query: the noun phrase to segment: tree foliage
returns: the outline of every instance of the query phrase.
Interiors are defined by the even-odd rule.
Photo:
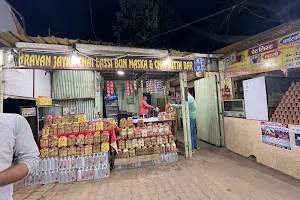
[[[142,44],[148,46],[152,46],[158,43],[156,39],[146,40],[168,29],[172,25],[171,15],[170,11],[166,10],[164,5],[163,0],[119,0],[119,4],[120,10],[116,13],[117,19],[117,24],[113,26],[114,36],[118,38],[121,43],[137,43]]]

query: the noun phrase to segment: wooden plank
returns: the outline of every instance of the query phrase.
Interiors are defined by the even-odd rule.
[[[34,41],[30,39],[27,35],[21,34],[17,36],[21,39],[22,42],[32,42]]]
[[[0,37],[0,44],[1,42],[4,46],[9,47],[13,47],[13,45],[9,43],[9,42],[4,39]]]
[[[37,43],[41,43],[46,44],[46,41],[40,36],[37,37],[37,38],[39,42]]]
[[[52,36],[51,35],[51,39],[55,44],[59,44],[56,37]]]

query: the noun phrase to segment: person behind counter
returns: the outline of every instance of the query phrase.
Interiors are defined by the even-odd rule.
[[[192,148],[195,149],[199,149],[198,145],[197,144],[197,140],[198,140],[197,136],[196,125],[196,102],[193,96],[188,92],[187,93],[188,98],[189,110],[190,124],[190,128],[192,144]],[[180,104],[170,104],[170,106],[176,109],[181,109],[182,107],[182,105]],[[181,111],[181,115],[182,117],[182,113]],[[194,149],[193,152],[194,154]]]
[[[140,116],[144,118],[147,118],[148,117],[149,109],[152,109],[155,108],[147,103],[147,98],[145,95],[140,103]]]

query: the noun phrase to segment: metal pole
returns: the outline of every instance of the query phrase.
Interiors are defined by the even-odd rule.
[[[185,154],[186,158],[188,158],[192,157],[192,149],[191,140],[190,123],[189,110],[188,101],[188,97],[186,96],[187,92],[187,76],[186,72],[182,72],[179,74],[180,82],[181,101],[182,109],[183,128],[185,147]]]
[[[3,113],[3,109],[4,97],[4,75],[5,59],[5,51],[4,49],[0,49],[0,113]]]

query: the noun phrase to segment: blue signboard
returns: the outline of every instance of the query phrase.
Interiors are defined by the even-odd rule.
[[[204,72],[204,68],[205,60],[202,58],[195,58],[194,63],[195,67],[195,71],[198,72]]]

